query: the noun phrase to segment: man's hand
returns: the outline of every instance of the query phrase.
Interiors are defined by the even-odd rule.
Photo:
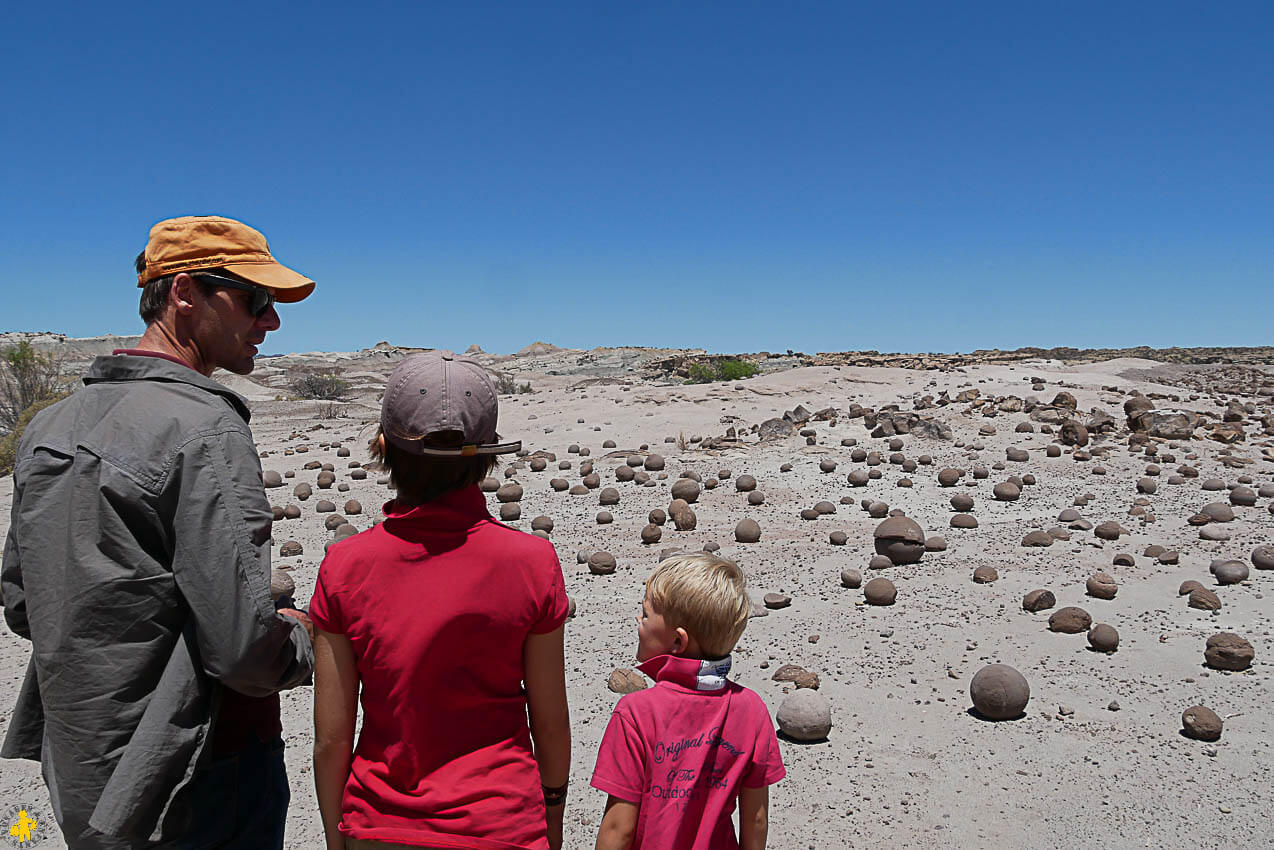
[[[277,613],[290,617],[298,621],[305,629],[311,641],[313,641],[315,636],[315,632],[313,624],[309,617],[304,612],[290,608],[282,608],[277,611]]]

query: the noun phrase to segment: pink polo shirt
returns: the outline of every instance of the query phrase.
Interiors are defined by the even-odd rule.
[[[730,818],[742,788],[766,787],[784,778],[785,771],[769,711],[757,693],[724,678],[730,667],[730,658],[715,662],[664,655],[645,661],[638,669],[657,680],[654,687],[621,697],[604,734],[591,783],[596,788],[640,807],[632,850],[736,850],[739,846]]]

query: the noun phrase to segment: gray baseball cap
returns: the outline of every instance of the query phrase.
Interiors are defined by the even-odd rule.
[[[516,452],[521,448],[521,441],[501,443],[496,430],[498,407],[496,390],[487,371],[473,359],[455,355],[452,351],[441,350],[414,354],[404,359],[390,375],[382,403],[381,425],[385,438],[406,452],[422,455],[455,457]],[[441,432],[458,432],[463,435],[463,445],[458,448],[436,448],[424,445],[424,438]]]

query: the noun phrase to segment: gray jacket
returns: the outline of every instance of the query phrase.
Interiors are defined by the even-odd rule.
[[[91,830],[131,840],[167,840],[182,831],[193,803],[179,793],[192,777],[218,713],[222,683],[249,696],[264,696],[297,685],[312,672],[314,650],[297,622],[276,613],[269,593],[271,516],[244,400],[218,383],[174,362],[147,356],[113,355],[96,358],[79,392],[39,413],[24,432],[18,451],[12,512],[0,576],[5,618],[12,630],[32,641],[32,656],[0,756],[41,760],[56,814],[70,843]]]

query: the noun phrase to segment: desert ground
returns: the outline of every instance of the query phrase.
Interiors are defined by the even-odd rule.
[[[618,695],[607,686],[615,669],[634,667],[636,613],[644,579],[663,551],[716,545],[746,571],[756,612],[734,654],[733,678],[760,694],[773,714],[806,684],[830,707],[831,729],[820,741],[781,740],[788,777],[771,790],[770,847],[1274,847],[1271,598],[1274,521],[1274,357],[1225,354],[1162,359],[1067,351],[1068,356],[744,355],[761,373],[743,380],[687,385],[683,376],[703,352],[626,349],[569,350],[536,343],[513,355],[473,354],[523,391],[501,396],[501,436],[522,440],[527,457],[505,459],[493,475],[522,487],[520,500],[487,493],[493,515],[519,507],[518,529],[546,515],[576,612],[565,630],[574,758],[565,847],[591,847],[605,798],[588,785],[599,740]],[[385,376],[410,349],[384,344],[363,351],[263,357],[251,377],[216,376],[248,399],[264,471],[279,473],[283,485],[266,489],[271,504],[301,513],[274,525],[273,565],[292,576],[301,605],[309,599],[335,514],[360,531],[373,525],[391,492],[376,469],[362,471]],[[303,686],[282,696],[292,794],[287,847],[318,848],[322,838],[309,767],[311,691]],[[973,709],[969,682],[983,667],[998,663],[1016,668],[1029,684],[1029,702],[1019,717],[995,722]],[[0,803],[50,811],[37,764],[0,762]],[[917,562],[880,567],[874,534],[891,510],[918,522],[922,537],[887,550],[922,555]],[[0,634],[0,726],[6,725],[30,651],[25,641]],[[1116,652],[1095,651],[1085,633],[1050,632],[1050,616],[1074,605],[1119,633]],[[669,511],[673,485],[692,472],[699,485],[692,530],[677,530],[672,516],[643,542],[652,510]],[[330,369],[352,385],[348,402],[293,400],[289,388],[299,374]],[[1202,704],[1224,721],[1219,741],[1196,740],[1183,732],[1183,711]],[[896,586],[893,605],[870,605],[852,571]],[[1249,667],[1242,647],[1205,661],[1209,636],[1237,634],[1255,651]],[[58,341],[80,361],[120,341]],[[1023,597],[1040,588],[1055,595],[1053,608],[1025,611]],[[598,550],[614,556],[614,573],[595,575],[585,561]],[[0,534],[7,529],[13,481],[0,481]],[[758,542],[737,542],[736,526],[749,518],[761,529]],[[738,488],[743,476],[754,476],[760,499]],[[962,471],[953,487],[938,481],[946,469]],[[952,508],[958,493],[972,498],[971,511]],[[1187,579],[1211,593],[1178,594]],[[792,675],[773,677],[786,664],[816,675]],[[617,504],[600,505],[604,488],[618,490]],[[977,527],[952,527],[958,516],[973,516]],[[320,487],[321,464],[330,464],[331,484]],[[314,491],[303,501],[294,492],[303,482]],[[583,482],[588,463],[600,481]]]

